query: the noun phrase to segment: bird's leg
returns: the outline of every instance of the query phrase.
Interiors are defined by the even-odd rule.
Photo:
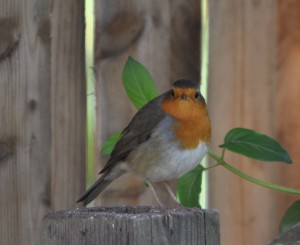
[[[181,205],[179,201],[174,194],[167,182],[164,181],[163,183],[166,189],[170,195],[173,200],[175,201],[177,205],[176,204],[176,208],[184,208],[188,210],[198,211],[199,209],[198,207],[188,208],[182,205],[182,203]],[[200,208],[201,210],[201,207]]]
[[[174,194],[172,190],[166,181],[163,182],[164,186],[170,195],[173,201],[175,201],[176,204],[176,208],[181,208],[185,207],[181,204],[180,203],[176,196]]]
[[[158,197],[158,195],[157,195],[155,190],[152,184],[152,183],[147,181],[147,185],[149,186],[153,193],[155,197],[157,202],[160,206],[160,207],[164,208],[165,207],[162,203]]]
[[[155,197],[157,202],[160,206],[159,208],[160,212],[164,214],[166,224],[167,224],[169,228],[173,233],[173,219],[171,214],[169,212],[168,214],[168,209],[164,206],[158,197],[158,195],[157,195],[155,190],[151,182],[147,182],[148,187],[149,186],[153,193]],[[173,195],[174,197],[174,194]]]
[[[173,201],[175,201],[179,206],[180,204],[177,198],[174,194],[172,190],[168,184],[168,183],[164,181],[163,184],[166,189],[170,195]]]

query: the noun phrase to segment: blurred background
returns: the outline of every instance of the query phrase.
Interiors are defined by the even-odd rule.
[[[0,4],[0,101],[1,114],[0,135],[0,244],[40,244],[39,232],[42,219],[49,211],[81,207],[74,202],[96,178],[107,159],[99,154],[106,139],[126,126],[136,111],[124,91],[121,79],[122,69],[129,55],[145,65],[152,75],[160,92],[168,90],[175,79],[186,78],[199,82],[202,92],[206,97],[213,128],[213,136],[210,148],[217,153],[227,131],[235,127],[245,127],[260,131],[278,140],[292,156],[293,164],[288,166],[281,163],[263,163],[226,152],[226,160],[242,171],[254,177],[270,182],[299,189],[300,157],[299,151],[300,137],[300,0],[175,0],[169,1],[125,0],[82,0],[68,1],[26,0],[3,0]],[[279,222],[285,211],[298,197],[269,190],[244,181],[221,167],[207,171],[200,203],[206,208],[215,208],[220,211],[221,229],[221,240],[223,245],[241,244],[246,245],[265,244],[278,235]],[[129,174],[116,181],[101,195],[97,198],[93,205],[156,205],[154,197],[138,178]],[[162,190],[158,190],[166,203],[173,205]],[[175,180],[173,184],[174,191],[177,185]],[[202,163],[208,165],[208,158]]]

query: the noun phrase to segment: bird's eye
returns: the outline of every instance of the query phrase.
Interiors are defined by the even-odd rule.
[[[174,90],[171,90],[171,95],[170,93],[171,98],[174,98],[175,94],[174,95]]]
[[[199,99],[200,97],[200,92],[197,91],[194,96],[196,98],[194,99]]]

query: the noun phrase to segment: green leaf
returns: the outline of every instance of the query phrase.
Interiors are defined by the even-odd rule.
[[[270,189],[282,192],[296,195],[300,195],[300,190],[298,189],[294,189],[278,185],[270,183],[257,179],[246,174],[240,171],[224,161],[223,157],[218,157],[214,152],[210,151],[208,151],[208,155],[218,163],[222,166],[226,168],[226,169],[240,177],[253,183]]]
[[[154,81],[150,74],[144,66],[140,63],[131,57],[129,57],[124,67],[122,76],[123,80],[123,84],[128,96],[136,107],[138,110],[142,107],[148,102],[157,96],[158,94]]]
[[[265,135],[253,130],[242,128],[235,128],[230,130],[225,137],[224,142],[220,147],[225,148],[229,150],[246,156],[252,158],[259,160],[266,161],[278,161],[288,163],[292,163],[292,160],[287,152],[278,142],[271,138]]]
[[[281,233],[282,233],[290,229],[291,227],[300,222],[300,200],[298,200],[292,204],[288,209],[284,215],[280,223],[280,227],[279,228]]]
[[[202,188],[201,189],[202,179],[202,174],[204,169],[202,165],[199,164],[199,165],[189,172],[178,179],[177,186],[177,196],[181,204],[187,207],[201,207],[199,201],[199,196],[201,192]]]
[[[120,131],[119,131],[115,133],[107,140],[106,141],[103,146],[101,150],[101,153],[103,156],[110,155],[113,149],[120,137],[121,133]]]

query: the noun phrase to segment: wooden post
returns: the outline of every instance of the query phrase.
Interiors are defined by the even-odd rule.
[[[125,244],[136,245],[161,245],[159,244],[168,245],[220,245],[219,222],[219,218],[217,210],[187,209],[167,209],[163,211],[156,207],[138,206],[120,206],[118,207],[100,207],[85,209],[78,209],[67,211],[54,212],[47,215],[43,222],[43,234],[42,232],[43,245],[90,244],[121,245]]]
[[[290,229],[279,236],[274,240],[270,243],[266,245],[300,245],[300,223],[298,223]]]

